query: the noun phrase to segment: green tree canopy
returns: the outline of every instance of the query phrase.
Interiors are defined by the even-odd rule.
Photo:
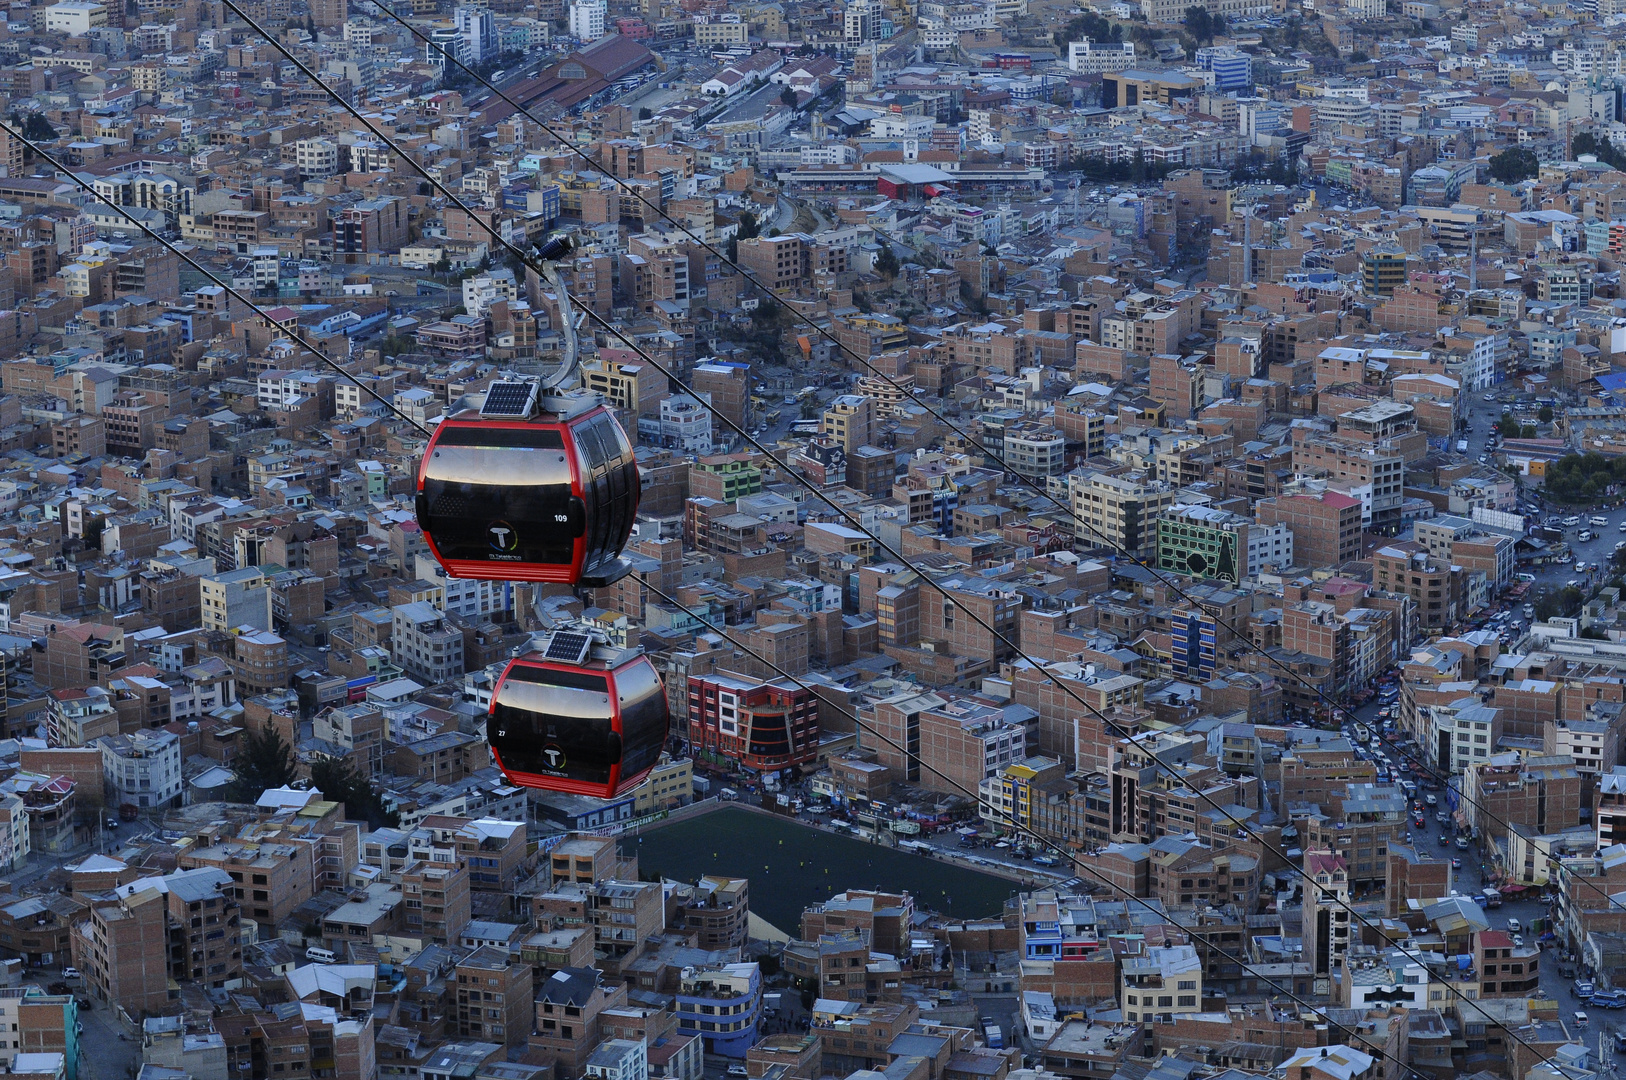
[[[1111,22],[1095,12],[1088,12],[1068,23],[1062,35],[1067,43],[1089,39],[1096,42],[1116,42],[1122,39],[1122,26]]]
[[[1185,9],[1183,21],[1184,26],[1200,44],[1206,44],[1211,42],[1216,32],[1214,18],[1204,6],[1192,5]]]
[[[1489,170],[1492,177],[1507,184],[1536,177],[1539,170],[1539,162],[1534,151],[1523,147],[1514,147],[1492,157],[1489,162]]]
[[[399,815],[385,807],[377,791],[369,781],[357,774],[348,760],[324,758],[313,764],[311,771],[312,784],[321,792],[324,799],[344,803],[347,819],[367,822],[371,828],[399,825]]]
[[[1626,155],[1606,136],[1598,137],[1589,132],[1583,132],[1573,136],[1571,140],[1571,155],[1576,158],[1589,154],[1594,156],[1600,161],[1619,169],[1626,169]]]
[[[1568,455],[1549,464],[1543,486],[1547,497],[1555,502],[1570,503],[1593,503],[1605,497],[1618,485],[1626,484],[1626,457],[1607,457],[1598,453]],[[1534,426],[1526,428],[1534,433]]]
[[[258,731],[248,730],[242,752],[232,764],[237,777],[230,790],[231,800],[239,802],[254,802],[267,789],[285,786],[293,781],[297,773],[294,755],[287,741],[270,724],[264,724]]]

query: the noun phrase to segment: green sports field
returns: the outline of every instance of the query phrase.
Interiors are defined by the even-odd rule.
[[[708,872],[750,879],[750,911],[792,936],[797,936],[802,910],[847,888],[910,892],[918,906],[963,918],[997,917],[1006,899],[1021,889],[1019,882],[957,866],[948,862],[817,830],[792,821],[726,806],[711,813],[621,838],[623,853],[639,855],[640,872],[689,882]]]

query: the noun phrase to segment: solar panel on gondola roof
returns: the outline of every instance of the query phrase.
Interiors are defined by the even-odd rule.
[[[591,638],[588,634],[578,632],[560,631],[554,633],[547,643],[544,653],[545,659],[570,663],[581,663],[590,648]]]
[[[535,384],[527,381],[502,381],[491,384],[481,408],[481,414],[487,416],[528,417],[537,389]]]

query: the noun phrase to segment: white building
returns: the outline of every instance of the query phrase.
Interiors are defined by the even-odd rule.
[[[183,795],[181,767],[181,740],[175,733],[161,730],[140,730],[133,733],[102,737],[96,741],[101,750],[104,785],[107,789],[110,807],[128,804],[142,808],[178,806]]]
[[[31,853],[31,834],[26,805],[19,794],[8,791],[0,795],[0,870],[9,870]]]
[[[296,162],[302,179],[322,178],[330,176],[338,171],[338,159],[339,149],[337,144],[326,139],[301,139],[296,144]]]
[[[443,610],[466,618],[477,619],[510,609],[512,605],[512,584],[508,582],[455,578],[446,575],[443,567],[429,555],[415,555],[415,575],[417,580],[430,582],[440,586],[444,591]]]
[[[1294,557],[1294,538],[1290,528],[1284,522],[1269,526],[1253,523],[1248,528],[1247,557],[1247,576],[1258,575],[1267,565],[1284,569],[1292,565]]]
[[[569,6],[569,29],[571,34],[584,42],[594,42],[605,36],[607,6],[604,0],[579,0]]]
[[[78,36],[86,35],[93,28],[107,26],[107,13],[104,4],[80,0],[66,0],[45,8],[45,28],[47,32]]]
[[[881,139],[929,139],[936,124],[935,116],[912,116],[890,113],[883,113],[871,119],[871,136]]]
[[[879,19],[867,0],[851,0],[844,13],[844,43],[850,47],[864,44],[878,39]]]
[[[696,453],[711,453],[713,449],[713,430],[711,413],[699,400],[688,394],[672,394],[661,399],[659,416],[653,417],[640,417],[638,423],[640,439],[654,445]]]
[[[1599,790],[1602,797],[1595,812],[1595,825],[1601,849],[1626,841],[1626,802],[1621,797],[1626,794],[1626,767],[1615,765],[1599,777]]]
[[[472,64],[495,57],[501,51],[493,13],[485,8],[471,7],[458,7],[454,13],[455,25],[464,54],[464,59]]]
[[[499,300],[518,301],[518,285],[512,270],[503,267],[462,281],[463,301],[467,314],[482,318],[488,309]]]
[[[429,603],[420,601],[395,606],[392,610],[392,636],[390,644],[392,658],[407,674],[434,684],[460,678],[464,672],[463,638],[461,632],[446,623],[443,612]]]
[[[1097,74],[1125,70],[1133,66],[1135,61],[1135,47],[1133,42],[1099,43],[1086,38],[1069,44],[1068,65],[1072,71],[1089,74]]]
[[[602,1042],[586,1062],[586,1075],[603,1080],[648,1080],[647,1051],[643,1040],[610,1039]]]
[[[200,578],[201,625],[203,629],[227,632],[243,626],[269,631],[273,626],[273,601],[269,580],[257,566],[247,566],[238,569]]]

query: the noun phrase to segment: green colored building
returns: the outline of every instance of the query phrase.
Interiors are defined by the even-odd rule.
[[[732,502],[740,498],[761,493],[763,489],[763,471],[746,459],[734,457],[701,459],[694,467],[700,471],[724,477],[722,501]]]
[[[1246,533],[1249,520],[1235,514],[1200,506],[1176,506],[1167,514],[1157,519],[1156,557],[1158,569],[1201,578],[1210,578],[1236,583],[1247,574]]]

